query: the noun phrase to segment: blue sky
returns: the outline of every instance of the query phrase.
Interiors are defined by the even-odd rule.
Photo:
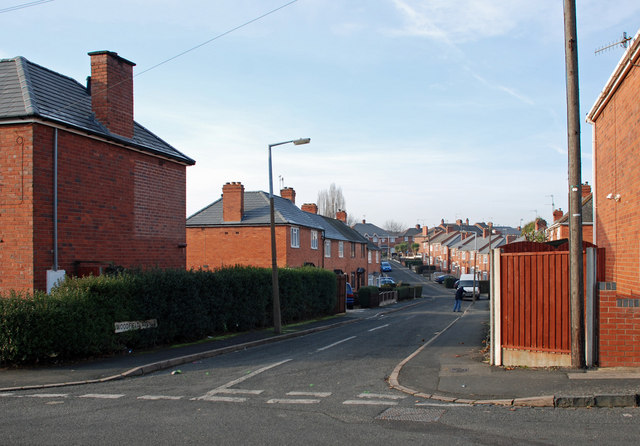
[[[297,190],[297,205],[317,201],[318,192],[334,183],[342,189],[349,215],[382,226],[391,219],[409,228],[417,223],[430,226],[459,218],[513,226],[533,220],[537,215],[551,221],[552,197],[556,208],[567,210],[567,151],[563,13],[561,0],[300,0],[155,68],[157,64],[208,41],[284,5],[291,0],[124,0],[96,1],[56,0],[0,14],[0,58],[20,56],[84,83],[90,72],[88,51],[110,50],[137,64],[134,70],[135,119],[198,163],[187,169],[187,212],[188,216],[219,198],[224,182],[241,181],[248,190],[268,190],[267,144],[310,136],[311,144],[304,146],[285,145],[273,149],[274,190],[282,183]],[[619,39],[624,31],[634,37],[640,26],[640,1],[577,0],[581,116],[586,116],[624,52],[620,47],[595,56],[594,50]],[[582,180],[592,182],[591,127],[582,120]],[[0,1],[1,10],[27,1]]]

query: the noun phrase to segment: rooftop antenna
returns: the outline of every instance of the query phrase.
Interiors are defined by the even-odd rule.
[[[546,197],[550,197],[551,199],[552,215],[555,210],[554,195],[552,194],[550,195],[546,195]]]
[[[626,32],[623,32],[621,39],[616,42],[611,43],[598,49],[594,52],[596,55],[610,50],[619,45],[622,48],[627,48],[630,41],[634,39],[628,36]]]

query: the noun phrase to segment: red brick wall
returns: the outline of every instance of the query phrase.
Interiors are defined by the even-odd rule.
[[[74,272],[75,261],[89,261],[110,262],[127,267],[143,267],[184,268],[186,259],[185,244],[186,186],[186,167],[75,134],[60,130],[58,134],[58,228],[59,268],[70,274]],[[18,232],[33,232],[33,247],[20,246],[21,255],[15,247],[5,255],[20,256],[21,268],[7,267],[2,275],[1,289],[7,290],[8,279],[12,284],[9,288],[33,289],[46,289],[46,271],[53,267],[53,147],[54,129],[38,124],[32,126],[34,146],[32,168],[25,168],[26,189],[33,189],[33,225],[24,220]],[[3,212],[3,233],[5,229],[4,215],[16,209],[16,205]],[[28,127],[24,126],[25,142],[29,141]],[[11,129],[1,127],[1,134],[11,133]],[[21,272],[33,268],[33,277]],[[27,252],[31,252],[32,260],[27,259]]]
[[[638,123],[640,116],[640,73],[637,68],[632,68],[598,118],[594,126],[595,147],[594,160],[595,169],[596,245],[605,249],[606,260],[605,281],[615,283],[616,291],[600,291],[600,327],[601,333],[600,366],[624,365],[639,366],[640,360],[640,307],[617,307],[618,299],[640,299],[640,204],[637,199],[640,195],[640,127]],[[608,194],[620,194],[620,201],[606,198]]]
[[[14,290],[32,290],[34,278],[33,265],[33,179],[32,126],[28,125],[0,127],[0,291]]]
[[[229,226],[225,228],[187,228],[187,268],[202,269],[214,269],[226,266],[245,265],[267,268],[271,268],[271,242],[269,226],[246,227],[242,226]],[[309,228],[300,227],[300,248],[291,248],[291,227],[278,225],[276,229],[276,240],[277,262],[279,267],[296,267],[303,266],[305,262],[311,262],[318,267],[322,267],[322,241],[319,232],[318,250],[311,249],[311,232]]]

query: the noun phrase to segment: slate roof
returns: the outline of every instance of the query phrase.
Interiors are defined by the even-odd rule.
[[[385,230],[373,224],[369,223],[358,223],[353,226],[354,230],[363,235],[368,235],[370,236],[377,235],[378,237],[385,238],[391,237],[395,236]]]
[[[244,212],[241,222],[223,222],[223,202],[221,198],[189,217],[186,222],[187,227],[245,226],[270,225],[270,202],[268,193],[261,191],[244,191]],[[321,230],[325,228],[311,214],[303,211],[288,199],[274,195],[274,218],[275,224],[289,224],[303,226]]]
[[[322,217],[326,223],[326,227],[330,227],[334,230],[341,234],[341,235],[345,240],[358,243],[368,244],[368,239],[366,238],[354,229],[350,227],[342,221],[335,219],[327,217]]]
[[[86,87],[69,77],[60,74],[29,61],[21,56],[10,59],[0,59],[0,121],[34,118],[40,118],[77,129],[137,148],[143,151],[166,157],[188,165],[196,164],[194,160],[183,154],[139,124],[134,122],[134,138],[128,138],[112,133],[95,118],[91,108],[91,97]]]

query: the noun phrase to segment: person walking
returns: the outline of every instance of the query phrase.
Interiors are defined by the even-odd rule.
[[[461,286],[459,286],[456,291],[455,296],[455,302],[453,310],[455,312],[461,312],[461,304],[463,297],[464,292],[464,288]]]

